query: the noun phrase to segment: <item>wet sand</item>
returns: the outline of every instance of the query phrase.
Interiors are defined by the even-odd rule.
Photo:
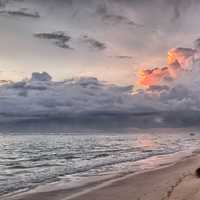
[[[15,197],[8,199],[17,200],[83,200],[200,200],[200,178],[196,177],[195,171],[200,165],[200,155],[196,153],[197,154],[185,158],[169,166],[160,168],[155,170],[145,172],[140,174],[130,175],[130,174],[116,179],[112,179],[98,183],[94,183],[88,186],[71,190],[59,190],[48,192],[42,192],[22,194]]]

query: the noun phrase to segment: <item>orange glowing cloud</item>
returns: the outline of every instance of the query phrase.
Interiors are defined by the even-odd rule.
[[[139,78],[138,82],[140,86],[149,87],[153,85],[157,85],[159,84],[166,83],[165,84],[177,78],[179,74],[180,73],[188,69],[188,67],[192,64],[194,57],[197,52],[197,50],[188,48],[173,48],[175,49],[171,49],[168,53],[167,62],[167,66],[158,68],[158,67],[151,69],[144,69],[140,70],[139,74]]]
[[[152,69],[142,70],[138,73],[141,73],[139,74],[140,78],[138,82],[139,82],[140,85],[144,86],[148,86],[155,85],[161,82],[161,81],[165,76],[165,78],[169,77],[169,71],[167,67],[162,67],[164,68],[156,68]]]
[[[190,63],[191,58],[193,57],[196,52],[196,50],[188,48],[173,48],[175,49],[171,49],[168,53],[168,55],[167,59],[168,65],[180,64],[179,65],[180,67],[184,69],[187,68],[187,67]]]

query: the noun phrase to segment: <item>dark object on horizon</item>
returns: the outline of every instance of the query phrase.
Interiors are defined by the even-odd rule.
[[[190,136],[194,136],[196,134],[194,133],[190,133]]]
[[[200,177],[200,168],[197,168],[196,171],[196,175],[199,179]]]

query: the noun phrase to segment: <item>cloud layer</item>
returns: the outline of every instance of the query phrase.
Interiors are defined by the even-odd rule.
[[[62,82],[55,82],[51,80],[51,76],[44,72],[45,73],[33,73],[31,79],[14,83],[3,84],[0,89],[1,96],[0,101],[1,107],[0,109],[1,119],[12,118],[37,118],[54,117],[69,116],[93,113],[100,113],[109,112],[113,113],[118,112],[130,112],[130,105],[133,105],[131,92],[133,88],[129,86],[123,87],[112,85],[108,85],[99,81],[95,78],[84,78],[67,80]]]
[[[92,116],[92,120],[99,120],[99,116],[104,116],[108,120],[115,121],[119,120],[128,122],[135,126],[147,126],[147,124],[162,126],[169,124],[190,125],[195,125],[192,123],[198,123],[200,119],[200,80],[199,76],[200,70],[200,65],[198,48],[193,49],[179,48],[171,50],[176,53],[176,57],[169,60],[168,66],[175,63],[182,71],[180,71],[181,74],[176,76],[176,79],[170,76],[171,80],[167,80],[165,75],[163,80],[149,86],[148,89],[137,89],[132,86],[122,86],[110,84],[100,81],[93,77],[85,77],[60,81],[53,81],[51,76],[47,72],[39,73],[35,72],[30,79],[17,82],[2,82],[0,89],[0,122],[10,121],[67,119],[71,118],[76,119],[85,119]],[[162,71],[169,70],[167,68],[149,70],[148,74],[155,73],[160,75]],[[198,46],[198,39],[194,42]],[[162,83],[170,83],[164,85]]]
[[[198,15],[200,8],[199,0],[109,0],[100,1],[96,0],[33,0],[0,0],[0,26],[5,28],[0,30],[1,40],[0,38],[1,66],[6,75],[1,78],[16,80],[25,76],[29,76],[33,70],[38,71],[46,71],[54,75],[55,78],[60,80],[64,78],[64,74],[69,77],[73,76],[86,75],[94,76],[113,83],[119,83],[130,84],[134,81],[131,75],[135,71],[141,66],[159,66],[164,63],[164,56],[167,50],[178,45],[189,46],[189,41],[193,40],[198,37],[200,24],[199,25]],[[155,73],[166,73],[167,79],[169,71],[164,68],[162,72],[155,71]],[[16,73],[11,75],[10,71],[16,71]]]
[[[199,77],[200,39],[196,40],[193,49],[188,42],[194,39],[199,33],[199,14],[200,4],[198,0],[108,0],[103,1],[91,0],[31,0],[27,1],[1,0],[0,4],[1,30],[1,65],[9,68],[2,68],[2,74],[7,70],[14,71],[14,75],[22,71],[21,78],[34,71],[47,71],[47,73],[33,73],[31,79],[15,82],[11,82],[4,80],[0,81],[0,121],[36,120],[62,118],[77,118],[91,116],[95,119],[99,116],[123,116],[124,121],[131,118],[130,123],[134,125],[138,124],[147,124],[147,121],[161,125],[173,120],[174,122],[181,121],[194,120],[194,116],[199,119],[197,114],[200,110],[200,81]],[[138,91],[137,87],[113,85],[97,80],[94,76],[112,83],[135,83],[135,72],[140,65],[144,66],[151,64],[157,67],[142,69],[139,82],[141,87]],[[88,75],[93,76],[62,81],[54,81],[48,72],[58,80],[79,75]],[[177,47],[177,43],[187,47],[172,48],[168,53],[166,65],[162,66],[164,53],[171,47]],[[74,51],[64,51],[69,49]],[[137,119],[142,119],[140,123]]]

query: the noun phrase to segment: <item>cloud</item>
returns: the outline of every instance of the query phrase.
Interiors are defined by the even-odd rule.
[[[35,11],[32,11],[26,8],[22,8],[18,10],[0,10],[0,14],[2,15],[6,15],[19,17],[34,18],[40,18],[40,16],[39,12]]]
[[[184,17],[185,13],[192,7],[194,7],[198,5],[199,5],[199,1],[197,0],[167,0],[166,3],[169,7],[171,6],[173,11],[173,15],[171,19],[172,22],[179,20],[183,17]]]
[[[133,59],[133,57],[131,56],[124,56],[120,55],[122,56],[116,56],[116,58],[123,59]]]
[[[126,73],[128,67],[117,62],[109,64],[114,66],[113,71],[109,77],[99,66],[105,66],[105,57],[98,61],[98,56],[92,56],[88,53],[86,48],[94,50],[99,54],[111,47],[109,54],[119,59],[131,59],[132,56],[121,55],[117,56],[116,52],[125,52],[129,55],[134,55],[134,59],[146,62],[160,62],[161,53],[171,46],[177,46],[177,43],[187,43],[186,35],[194,36],[198,32],[198,20],[190,20],[197,19],[193,8],[188,13],[184,1],[154,0],[122,0],[98,1],[91,0],[83,1],[46,0],[42,1],[37,0],[23,1],[14,9],[13,4],[3,9],[9,11],[19,11],[21,6],[29,8],[27,14],[31,9],[44,13],[44,17],[30,24],[28,19],[14,25],[15,21],[6,19],[2,25],[6,24],[10,26],[4,34],[13,33],[16,37],[17,47],[23,47],[19,58],[26,60],[26,64],[39,68],[40,63],[46,61],[46,71],[56,69],[57,63],[51,64],[59,59],[59,68],[66,71],[66,61],[76,68],[71,70],[73,74],[83,70],[77,67],[83,62],[86,67],[85,72],[91,72],[91,65],[96,74],[101,77],[105,75],[108,81],[118,80],[119,73],[124,81],[121,69],[125,69]],[[34,73],[32,78],[14,83],[3,81],[0,87],[0,106],[1,120],[41,119],[60,118],[87,116],[96,116],[102,114],[108,116],[123,116],[125,121],[128,117],[137,116],[132,119],[132,125],[139,124],[137,117],[144,116],[143,125],[147,120],[147,116],[159,116],[164,124],[172,115],[181,121],[183,114],[190,117],[190,113],[199,112],[200,108],[199,69],[199,52],[200,42],[197,38],[194,48],[175,48],[169,51],[167,65],[143,69],[139,82],[146,87],[139,90],[128,87],[107,84],[92,77],[55,82],[47,73]],[[58,47],[69,49],[82,47],[73,56],[64,54],[63,56],[52,47],[41,57],[47,56],[42,61],[38,61],[39,54],[30,58],[25,47],[34,45],[36,50],[41,42],[33,40],[31,33],[36,31],[35,37],[42,40],[47,40]],[[12,47],[9,52],[11,58],[15,58],[16,51]],[[66,30],[70,28],[70,35],[60,31],[51,32],[47,30]],[[130,31],[130,27],[142,27],[143,23],[146,31],[142,29]],[[178,23],[181,18],[183,23],[175,27],[173,22]],[[156,35],[150,31],[155,28],[159,30]],[[55,55],[52,60],[48,61],[49,55]],[[3,38],[2,48],[7,46]],[[2,57],[7,56],[2,49]],[[42,26],[46,32],[40,31]],[[29,33],[31,38],[25,39]],[[183,27],[188,34],[184,34]],[[74,12],[78,13],[72,18]],[[130,83],[134,82],[134,73],[133,78]],[[59,76],[64,76],[57,71]],[[24,27],[21,31],[18,27]],[[82,33],[87,35],[81,37]],[[174,5],[179,3],[182,5]]]
[[[67,43],[69,42],[73,39],[73,41],[79,45],[81,44],[79,43],[86,45],[93,50],[97,50],[101,51],[106,49],[106,44],[97,40],[86,35],[85,35],[79,38],[81,39],[73,38],[62,31],[55,31],[57,32],[47,33],[35,33],[34,35],[36,38],[43,39],[51,41],[57,46],[61,48],[68,49],[74,49]]]
[[[113,24],[111,25],[124,24],[136,27],[144,27],[144,26],[137,23],[125,16],[113,14],[105,14],[107,15],[103,15],[103,18],[102,16],[104,22],[109,23]]]
[[[153,85],[149,86],[150,87],[146,90],[149,91],[156,92],[156,91],[160,92],[165,90],[169,90],[171,88],[169,86],[165,85]]]
[[[166,80],[167,81],[172,81],[173,79],[173,77],[172,77],[168,68],[169,67],[163,67],[161,68],[157,68],[141,70],[139,73],[139,78],[138,83],[143,86],[150,86],[159,84]]]
[[[68,120],[78,120],[78,123],[84,122],[98,124],[99,120],[109,124],[114,121],[125,124],[123,125],[144,127],[153,126],[166,126],[171,125],[182,126],[193,125],[200,120],[200,79],[198,75],[200,71],[199,67],[200,63],[196,63],[192,71],[186,72],[180,79],[174,80],[172,85],[152,85],[147,90],[141,89],[136,89],[132,86],[120,86],[100,81],[94,77],[84,77],[73,79],[69,79],[62,81],[53,81],[51,76],[45,72],[41,73],[35,72],[30,79],[14,82],[7,82],[0,86],[0,122],[20,122],[30,120],[33,122],[38,120],[42,123],[49,120],[56,122]]]
[[[112,25],[126,25],[135,27],[139,28],[144,27],[143,25],[139,24],[132,20],[127,17],[128,16],[121,15],[117,13],[117,14],[109,9],[111,7],[115,5],[115,1],[114,4],[109,4],[105,1],[98,5],[96,11],[97,15],[101,16],[103,22],[108,23]]]
[[[172,81],[177,79],[183,72],[191,70],[191,66],[192,67],[194,63],[198,61],[200,56],[199,45],[199,40],[198,38],[195,42],[195,49],[187,48],[181,48],[183,47],[175,48],[171,49],[168,53],[166,66],[162,67],[158,67],[151,69],[142,69],[139,74],[139,84],[145,86],[150,86],[165,83],[169,83]]]
[[[90,77],[85,77],[77,79],[74,79],[57,82],[52,81],[50,76],[46,73],[33,73],[31,79],[12,83],[10,83],[0,86],[0,91],[1,95],[0,100],[0,121],[7,119],[35,119],[63,117],[69,117],[95,113],[129,113],[130,111],[135,112],[139,111],[137,106],[132,99],[132,86],[122,86],[110,85],[97,80],[96,78]]]
[[[199,38],[194,41],[194,45],[195,49],[200,49],[200,38]]]
[[[6,3],[6,1],[2,0],[0,0],[0,8],[3,7],[5,7]]]
[[[52,41],[53,43],[54,44],[59,47],[65,49],[74,49],[68,45],[70,44],[67,44],[71,39],[72,38],[65,33],[61,31],[55,31],[57,32],[47,33],[35,33],[34,36],[40,39],[43,39]]]
[[[86,35],[84,35],[81,39],[82,42],[88,45],[89,45],[90,48],[98,50],[102,51],[100,50],[105,50],[106,48],[106,44],[97,40]]]
[[[173,11],[173,15],[171,19],[171,21],[175,21],[181,18],[183,13],[184,13],[186,9],[190,7],[191,3],[191,0],[167,0],[167,2],[165,2],[172,6]]]

